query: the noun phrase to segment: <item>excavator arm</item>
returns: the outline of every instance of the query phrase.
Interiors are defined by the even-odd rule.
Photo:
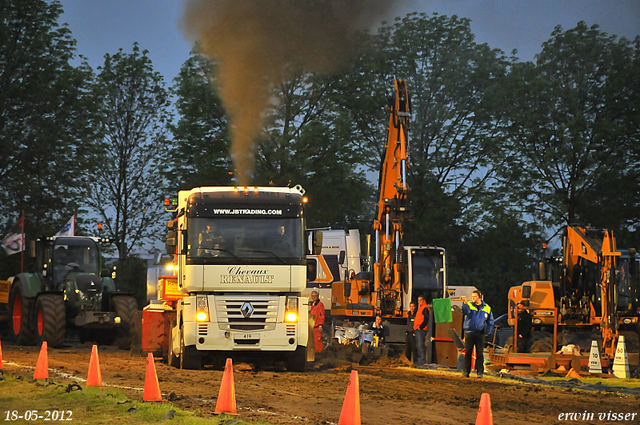
[[[388,135],[385,150],[385,156],[381,167],[377,213],[374,222],[376,253],[374,268],[374,300],[381,313],[386,316],[401,316],[403,308],[401,304],[402,278],[403,222],[410,220],[409,195],[410,189],[407,182],[407,171],[409,167],[408,124],[410,113],[410,99],[405,80],[398,79],[394,80],[394,94],[389,103],[389,114]]]

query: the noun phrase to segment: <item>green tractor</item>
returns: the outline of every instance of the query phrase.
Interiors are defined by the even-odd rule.
[[[106,239],[74,236],[70,237],[51,237],[38,239],[31,247],[30,254],[35,257],[35,271],[31,273],[21,273],[9,280],[8,291],[10,333],[16,343],[23,345],[41,344],[45,340],[51,348],[61,346],[65,340],[67,329],[75,329],[81,341],[91,340],[100,344],[115,345],[122,349],[130,349],[134,327],[133,316],[138,307],[136,299],[129,294],[117,291],[110,272],[106,270],[102,273],[100,243],[110,242]]]

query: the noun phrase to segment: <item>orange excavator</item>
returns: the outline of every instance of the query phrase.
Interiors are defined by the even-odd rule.
[[[411,109],[410,98],[405,80],[398,79],[394,80],[394,93],[389,102],[389,122],[385,156],[380,173],[377,211],[373,226],[375,240],[374,256],[372,270],[360,273],[341,282],[334,282],[332,288],[332,313],[333,317],[354,318],[368,318],[379,314],[386,319],[395,319],[406,318],[410,302],[415,301],[418,295],[423,295],[427,300],[444,297],[446,290],[445,250],[439,247],[425,246],[405,246],[403,224],[411,219],[409,198],[410,190],[407,180],[407,172],[409,168],[409,152],[408,125]]]
[[[637,360],[639,343],[638,332],[639,307],[638,302],[638,257],[635,249],[618,249],[612,231],[569,225],[564,230],[562,253],[560,257],[549,258],[546,263],[541,263],[541,280],[526,282],[509,290],[509,323],[515,323],[514,310],[517,302],[524,302],[531,311],[534,330],[528,351],[547,351],[552,349],[550,330],[557,320],[560,345],[575,344],[588,351],[592,340],[597,340],[603,353],[613,358],[618,335],[624,335],[630,357],[635,354]],[[557,319],[549,312],[557,308]]]

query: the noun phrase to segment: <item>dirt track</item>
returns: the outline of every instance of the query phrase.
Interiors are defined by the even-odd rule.
[[[640,423],[640,397],[610,393],[599,393],[526,384],[490,377],[480,380],[474,378],[462,378],[459,373],[439,371],[424,371],[404,367],[401,360],[387,361],[358,366],[362,417],[362,424],[474,424],[482,392],[490,393],[494,424],[607,423]],[[350,374],[350,365],[332,360],[319,363],[314,370],[303,374],[278,371],[254,371],[249,365],[239,364],[234,367],[234,374],[239,418],[248,422],[261,420],[279,424],[329,424],[338,422]],[[199,409],[202,415],[207,416],[213,413],[223,372],[219,370],[181,371],[157,361],[156,366],[162,394],[179,407],[190,410]],[[104,385],[118,387],[132,398],[141,400],[146,368],[146,358],[131,356],[126,352],[109,347],[100,347],[100,361]],[[49,350],[50,378],[55,381],[72,381],[86,378],[90,355],[90,346],[79,346]],[[3,362],[6,373],[31,377],[37,361],[38,351],[35,347],[19,347],[3,344]],[[558,414],[565,412],[584,412],[605,413],[610,412],[637,413],[635,421],[558,421]]]

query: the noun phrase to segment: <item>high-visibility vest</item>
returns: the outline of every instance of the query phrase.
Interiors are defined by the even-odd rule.
[[[417,311],[415,318],[414,325],[414,330],[415,330],[419,329],[422,324],[426,318],[425,319],[424,313],[424,309],[428,307],[427,306],[426,302],[419,305]],[[425,330],[427,329],[428,323],[422,328]]]

